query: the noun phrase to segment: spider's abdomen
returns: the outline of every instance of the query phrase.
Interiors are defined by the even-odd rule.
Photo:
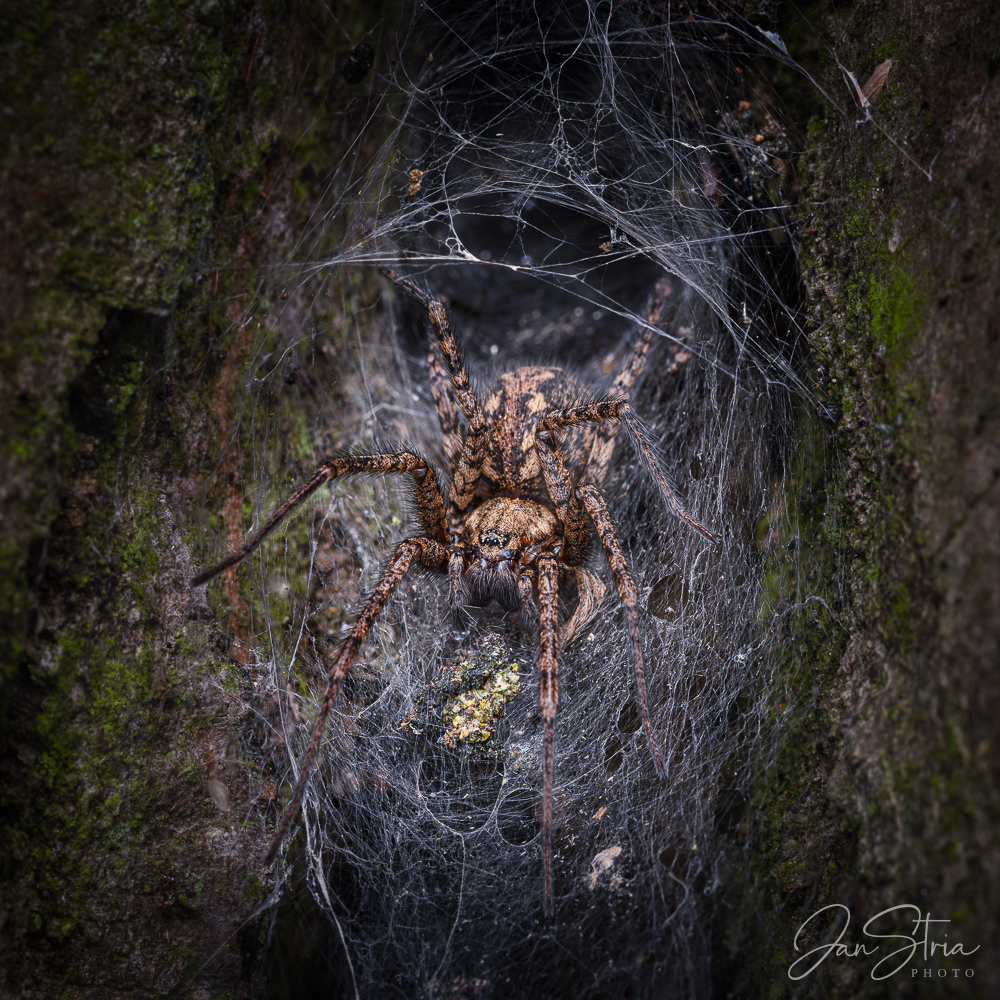
[[[502,375],[498,386],[487,395],[483,407],[491,426],[483,472],[499,489],[525,495],[542,489],[541,467],[535,448],[535,437],[538,426],[547,411],[577,405],[589,397],[585,387],[561,369],[544,367],[523,367]],[[594,441],[594,425],[582,424],[564,432],[562,451],[571,475],[579,470]]]

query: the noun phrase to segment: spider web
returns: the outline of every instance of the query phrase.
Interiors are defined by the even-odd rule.
[[[790,435],[806,392],[799,376],[805,345],[796,313],[796,272],[785,206],[789,142],[754,78],[754,59],[776,55],[774,43],[727,4],[421,4],[410,21],[372,40],[398,57],[367,91],[369,119],[334,177],[292,263],[264,283],[293,290],[247,391],[255,464],[254,518],[261,519],[289,492],[289,459],[304,474],[328,451],[415,447],[448,477],[422,360],[429,342],[423,310],[364,276],[385,261],[445,299],[475,387],[481,391],[498,372],[539,361],[569,368],[602,399],[643,327],[653,284],[668,275],[672,292],[635,405],[690,512],[723,539],[715,547],[670,515],[622,434],[604,491],[640,592],[651,718],[669,776],[658,781],[640,722],[624,614],[595,538],[586,565],[609,585],[597,615],[561,652],[553,834],[556,917],[543,920],[540,832],[541,734],[534,636],[517,615],[475,611],[457,628],[447,612],[447,581],[412,571],[380,619],[345,684],[278,876],[291,886],[304,877],[310,895],[280,907],[272,931],[273,967],[292,981],[339,996],[516,997],[707,996],[711,991],[711,911],[746,804],[748,774],[764,743],[769,664],[761,619],[764,561],[753,526],[778,508]],[[241,571],[251,590],[252,710],[244,737],[247,754],[287,792],[308,739],[329,659],[392,549],[416,524],[405,482],[339,481]],[[277,424],[259,403],[296,369],[309,440],[273,445]],[[450,721],[462,683],[482,723],[478,740],[462,737]],[[491,714],[481,695],[513,662],[519,681]],[[301,907],[320,910],[302,944]],[[576,601],[571,586],[562,593],[564,618]],[[344,324],[335,335],[321,328],[333,315]]]

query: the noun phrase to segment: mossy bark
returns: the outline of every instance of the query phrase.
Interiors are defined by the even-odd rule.
[[[775,750],[758,773],[741,849],[749,845],[749,866],[737,864],[719,919],[718,990],[732,996],[993,996],[1000,988],[1000,674],[1000,401],[998,359],[1000,284],[998,177],[1000,170],[1000,23],[989,3],[926,4],[867,2],[829,8],[823,30],[836,41],[836,59],[862,83],[890,56],[892,70],[868,122],[842,70],[828,57],[821,80],[844,113],[826,104],[813,117],[802,175],[800,256],[814,351],[812,380],[823,421],[808,419],[790,480],[789,517],[769,537],[781,543],[770,550]],[[886,963],[874,976],[904,968],[882,980],[871,975],[877,961],[907,943],[865,937],[862,925],[883,910],[906,903],[950,924],[931,926],[930,941],[964,942],[967,955],[925,957],[922,944],[910,960]],[[787,973],[793,961],[844,925],[846,910],[828,911],[794,943],[795,932],[811,914],[833,903],[849,908],[852,920],[842,944],[880,946],[879,953],[830,955],[814,973],[794,982]],[[923,936],[912,910],[874,925],[870,932]]]
[[[259,977],[263,918],[250,919],[270,884],[260,862],[275,791],[264,757],[248,765],[240,733],[248,675],[226,644],[226,621],[190,595],[188,580],[206,554],[189,548],[204,537],[204,508],[242,515],[238,492],[248,440],[237,413],[249,364],[268,333],[269,307],[283,292],[264,277],[270,263],[287,259],[337,160],[358,139],[373,74],[387,69],[394,41],[384,30],[372,74],[351,86],[339,72],[354,45],[393,5],[339,5],[335,19],[325,3],[150,2],[131,6],[93,0],[84,3],[11,5],[1,16],[0,103],[3,109],[2,416],[0,615],[4,734],[0,779],[0,924],[3,952],[0,995],[21,997],[242,996]],[[266,393],[253,405],[274,410]]]
[[[339,5],[336,24],[323,4],[149,3],[129,10],[96,1],[69,7],[35,3],[3,17],[3,283],[0,598],[3,710],[0,993],[26,997],[245,996],[260,987],[264,917],[244,922],[267,894],[265,818],[275,793],[264,753],[248,768],[241,730],[246,682],[223,619],[188,595],[202,505],[239,519],[243,440],[235,414],[248,364],[267,337],[268,309],[283,289],[259,284],[264,264],[287,257],[327,173],[360,127],[362,101],[337,72],[352,44],[383,12]],[[798,521],[774,526],[768,593],[773,596],[775,753],[759,774],[718,916],[718,992],[739,995],[881,996],[905,982],[914,995],[942,996],[941,979],[903,974],[877,984],[863,962],[833,959],[798,985],[787,978],[795,929],[819,906],[842,901],[859,924],[885,907],[909,902],[952,922],[951,938],[980,946],[960,987],[965,995],[997,993],[1000,663],[998,322],[997,189],[1000,37],[986,2],[926,6],[915,21],[907,5],[870,2],[833,8],[837,56],[861,80],[889,55],[895,64],[868,123],[832,64],[824,82],[847,115],[826,106],[812,122],[801,197],[803,278],[813,317],[814,381],[827,423],[805,425],[790,499]],[[805,559],[814,572],[807,585],[793,579]]]

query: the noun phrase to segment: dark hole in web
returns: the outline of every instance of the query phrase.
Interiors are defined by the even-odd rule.
[[[637,705],[630,699],[622,709],[618,716],[617,725],[619,732],[626,734],[632,734],[638,731],[642,724],[640,711]]]
[[[536,817],[538,798],[537,792],[527,789],[516,789],[503,799],[497,813],[497,823],[500,835],[509,844],[519,846],[529,843],[536,835],[539,829]]]
[[[680,615],[686,610],[690,597],[688,582],[680,570],[673,570],[655,582],[651,591],[648,603],[648,609],[650,614],[659,619],[672,619]]]
[[[463,199],[459,206],[460,212],[454,219],[455,231],[464,244],[482,259],[518,265],[529,263],[552,266],[569,265],[578,261],[582,252],[597,253],[601,242],[607,240],[607,225],[578,211],[541,200],[515,201],[509,197],[480,197]],[[613,269],[618,282],[625,282],[629,273],[620,261]],[[612,265],[606,265],[599,270],[607,274]]]
[[[494,808],[503,783],[503,774],[497,760],[480,760],[441,748],[438,752],[424,760],[421,767],[421,786],[427,807],[440,822],[459,830],[466,830],[480,826],[487,822]]]
[[[604,764],[606,773],[610,775],[616,772],[621,766],[624,760],[622,740],[616,735],[612,735],[606,740],[604,745],[605,753]]]
[[[463,199],[451,221],[460,243],[482,260],[492,262],[494,266],[438,265],[428,272],[411,272],[416,280],[446,300],[455,332],[475,377],[490,374],[497,364],[528,363],[533,357],[575,368],[581,360],[601,358],[620,346],[623,332],[622,318],[600,304],[611,300],[639,313],[660,272],[648,257],[603,260],[599,245],[608,239],[607,224],[569,207],[533,200],[523,204],[502,196]],[[426,312],[416,304],[400,301],[400,329],[405,349],[422,362],[427,350]],[[428,237],[413,243],[414,248],[434,249],[447,234],[439,225],[427,226]],[[547,280],[494,265],[500,264],[545,266],[552,276]]]

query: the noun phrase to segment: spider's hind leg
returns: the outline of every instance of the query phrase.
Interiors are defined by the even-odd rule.
[[[660,323],[667,300],[671,293],[671,285],[668,277],[663,277],[656,284],[647,314],[647,324],[641,331],[624,366],[618,376],[609,394],[613,398],[630,398],[632,391],[644,372],[656,333],[655,326]],[[582,481],[602,486],[608,473],[619,431],[619,425],[608,423],[598,428]]]

